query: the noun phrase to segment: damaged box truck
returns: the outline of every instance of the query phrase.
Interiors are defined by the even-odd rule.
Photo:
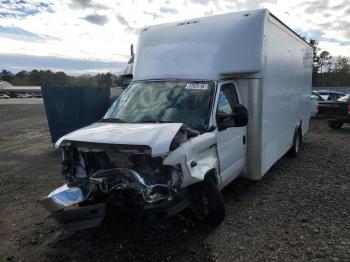
[[[172,215],[189,208],[198,219],[203,219],[212,225],[219,225],[225,217],[225,207],[220,191],[239,176],[254,180],[260,180],[277,160],[286,154],[297,156],[303,137],[309,129],[312,61],[312,47],[266,9],[219,15],[148,27],[143,29],[139,36],[133,70],[133,81],[99,122],[65,135],[57,141],[56,147],[62,150],[62,175],[67,183],[43,198],[41,202],[64,228],[73,229],[98,226],[105,216],[107,208],[126,209],[141,213],[163,215]]]

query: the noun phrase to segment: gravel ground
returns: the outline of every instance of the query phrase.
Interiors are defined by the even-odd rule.
[[[196,222],[180,216],[160,221],[146,221],[121,216],[108,219],[98,228],[74,232],[65,232],[60,230],[48,213],[40,205],[37,200],[63,182],[59,175],[60,167],[60,154],[54,151],[49,137],[47,124],[42,104],[0,104],[0,252],[0,260],[7,261],[199,261],[350,261],[350,142],[350,125],[338,130],[330,130],[323,120],[313,120],[309,134],[305,137],[303,150],[297,158],[282,157],[259,183],[239,178],[223,191],[227,212],[227,218],[220,227],[214,229],[201,222]]]

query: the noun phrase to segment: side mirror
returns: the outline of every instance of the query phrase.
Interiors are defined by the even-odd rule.
[[[231,115],[218,116],[218,130],[223,130],[230,127],[242,127],[247,125],[248,123],[248,112],[245,106],[241,104],[239,104],[234,106],[233,110],[233,114]]]

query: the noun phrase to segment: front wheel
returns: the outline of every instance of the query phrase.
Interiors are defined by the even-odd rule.
[[[210,177],[206,177],[206,179],[195,187],[193,198],[192,210],[197,219],[204,220],[209,224],[216,227],[224,220],[225,216],[225,207],[223,199],[221,193],[215,184],[214,179]]]
[[[329,120],[328,122],[328,126],[333,129],[340,129],[342,127],[343,123],[341,122]]]

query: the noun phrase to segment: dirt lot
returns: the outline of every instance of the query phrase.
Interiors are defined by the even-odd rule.
[[[63,182],[60,176],[60,154],[54,151],[49,137],[47,124],[42,104],[0,104],[0,260],[11,261],[205,261],[350,261],[350,127],[335,131],[329,129],[322,120],[313,120],[311,130],[304,140],[304,149],[297,159],[283,157],[260,182],[255,182],[239,179],[223,191],[227,211],[227,219],[219,228],[213,229],[204,224],[179,217],[157,222],[142,221],[134,218],[119,217],[107,220],[101,227],[77,232],[63,232],[55,224],[53,220],[38,202],[39,198],[58,186]]]

